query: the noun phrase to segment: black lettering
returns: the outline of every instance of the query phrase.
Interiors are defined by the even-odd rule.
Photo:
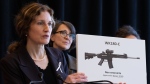
[[[109,45],[111,43],[109,42],[105,42],[105,44]]]
[[[105,41],[105,44],[108,45],[116,45],[120,46],[120,43],[118,42],[111,42]]]

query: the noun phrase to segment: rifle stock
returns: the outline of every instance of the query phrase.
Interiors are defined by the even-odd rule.
[[[91,59],[96,56],[98,56],[94,53],[89,53],[85,52],[85,61],[87,59]]]

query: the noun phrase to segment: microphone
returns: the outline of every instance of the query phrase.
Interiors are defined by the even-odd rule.
[[[29,84],[42,83],[43,81],[43,75],[45,75],[41,72],[39,73],[41,80],[39,81],[31,81]]]
[[[90,83],[98,83],[96,82],[100,83],[111,84],[112,84],[114,83],[108,80],[104,80],[96,81],[88,82],[76,83],[69,83],[65,82],[60,74],[57,74],[57,78],[61,80],[63,82],[67,84],[77,84]]]

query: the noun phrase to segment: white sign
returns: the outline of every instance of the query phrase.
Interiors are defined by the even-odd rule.
[[[92,81],[107,80],[111,81],[115,83],[124,82],[127,84],[147,84],[147,82],[146,77],[147,79],[146,70],[146,55],[145,44],[145,40],[130,39],[113,37],[99,36],[93,35],[89,35],[77,34],[77,38],[76,40],[77,46],[76,50],[77,56],[77,71],[80,72],[84,72],[88,77],[88,81]]]

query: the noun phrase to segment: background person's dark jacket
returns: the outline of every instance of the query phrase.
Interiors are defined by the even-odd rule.
[[[67,62],[69,74],[72,74],[77,72],[76,59],[76,58],[70,55],[69,55],[67,51],[63,51],[63,52],[65,56],[65,58]]]
[[[76,60],[76,58],[68,54],[69,63],[68,67],[69,65],[68,69],[69,67],[69,74],[74,73],[78,72],[77,71]]]

